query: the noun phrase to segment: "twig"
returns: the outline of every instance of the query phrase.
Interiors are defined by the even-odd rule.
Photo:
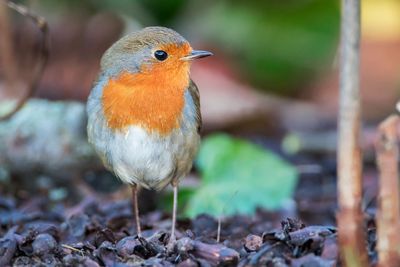
[[[9,118],[22,108],[24,104],[34,93],[40,78],[41,78],[42,74],[48,58],[50,42],[50,38],[48,32],[48,24],[44,18],[32,13],[29,9],[24,6],[20,5],[8,0],[4,0],[2,4],[6,4],[10,8],[14,10],[20,14],[32,20],[42,33],[41,45],[40,46],[39,54],[36,66],[33,69],[31,77],[27,84],[27,91],[25,95],[16,103],[14,107],[11,111],[4,115],[0,116],[0,121],[5,120]]]
[[[236,190],[232,195],[227,203],[225,203],[222,209],[221,214],[218,218],[217,223],[218,223],[217,230],[217,236],[216,240],[218,244],[220,241],[221,230],[222,220],[222,216],[224,216],[225,211],[226,207],[237,194],[238,192],[238,190]]]
[[[223,216],[219,216],[218,219],[217,235],[217,239],[216,240],[218,244],[220,241],[221,230],[221,226],[222,222],[221,223],[222,218],[221,217]]]
[[[400,266],[400,222],[399,183],[398,158],[399,154],[398,141],[398,128],[400,125],[400,118],[396,115],[392,115],[380,124],[378,129],[379,133],[378,139],[376,140],[377,162],[380,174],[379,185],[379,206],[377,214],[377,238],[378,266],[383,267]]]
[[[0,58],[2,65],[4,69],[4,74],[6,86],[10,86],[11,82],[16,79],[17,75],[17,69],[14,51],[13,48],[12,37],[8,9],[6,5],[0,5]]]
[[[361,112],[359,90],[359,64],[360,36],[360,0],[342,0],[341,37],[340,87],[340,106],[338,122],[339,126],[338,159],[338,191],[339,211],[337,217],[340,250],[343,264],[348,267],[369,266],[366,249],[363,214],[361,209],[362,193],[362,166],[360,144],[360,134]]]
[[[61,246],[72,251],[74,251],[82,254],[82,251],[67,244],[61,244]]]

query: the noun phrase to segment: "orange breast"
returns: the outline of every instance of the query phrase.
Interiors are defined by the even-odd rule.
[[[103,89],[102,103],[104,112],[109,127],[114,130],[125,130],[129,126],[140,126],[144,128],[149,132],[156,132],[162,135],[166,135],[174,129],[178,128],[184,105],[184,93],[189,83],[188,67],[183,65],[173,70],[166,72],[163,66],[153,68],[151,72],[137,73],[133,74],[124,72],[114,79],[110,79]]]

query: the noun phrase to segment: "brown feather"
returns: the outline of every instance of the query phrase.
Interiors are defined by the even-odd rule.
[[[188,89],[192,97],[196,110],[196,120],[198,133],[200,133],[202,126],[202,119],[200,109],[200,98],[199,91],[197,86],[193,81],[191,78],[190,81]]]

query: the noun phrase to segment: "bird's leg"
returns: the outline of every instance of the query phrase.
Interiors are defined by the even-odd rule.
[[[172,226],[170,239],[169,243],[171,243],[175,242],[176,237],[175,237],[176,219],[177,210],[178,200],[178,184],[173,183],[172,185],[173,189],[173,202],[172,221]]]
[[[139,214],[138,199],[138,188],[136,184],[132,184],[134,185],[131,185],[132,193],[132,200],[133,210],[135,218],[136,224],[137,233],[138,237],[141,237],[141,231]]]

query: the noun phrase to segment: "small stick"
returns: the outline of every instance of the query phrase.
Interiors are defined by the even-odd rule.
[[[400,266],[400,213],[399,180],[398,159],[399,155],[398,140],[398,129],[400,126],[399,116],[393,114],[380,124],[378,130],[378,137],[376,141],[377,163],[380,175],[379,184],[379,192],[377,218],[377,240],[378,262],[377,266],[382,267]]]
[[[350,267],[369,266],[366,247],[364,218],[361,207],[362,199],[362,155],[360,147],[361,109],[359,84],[360,46],[360,13],[361,5],[360,0],[342,0],[341,34],[340,55],[340,103],[338,123],[339,127],[338,154],[338,198],[339,210],[337,215],[338,233],[338,239],[341,257],[344,266]]]
[[[236,195],[238,192],[238,190],[236,190],[232,195],[227,203],[225,203],[222,209],[221,215],[219,216],[218,217],[217,235],[217,239],[216,240],[219,244],[220,240],[221,232],[222,219],[223,214],[224,215],[226,207]]]
[[[134,185],[131,185],[132,193],[132,202],[134,215],[136,224],[137,232],[138,237],[141,237],[141,230],[139,213],[138,198],[138,189],[136,184],[132,184]]]
[[[4,75],[6,86],[11,87],[11,83],[17,79],[18,75],[17,66],[15,56],[15,52],[13,48],[11,28],[9,16],[8,8],[5,4],[0,4],[0,62],[4,69]]]
[[[31,77],[27,84],[27,93],[20,99],[18,101],[11,111],[4,115],[0,116],[0,121],[8,119],[21,109],[27,100],[34,94],[35,90],[44,70],[44,68],[47,62],[49,51],[50,41],[50,37],[48,31],[48,26],[47,22],[44,18],[37,15],[33,13],[26,7],[20,4],[17,4],[8,0],[4,0],[1,4],[6,4],[10,8],[33,21],[42,33],[42,37],[40,51],[37,62],[36,66],[33,68]]]
[[[73,247],[69,245],[65,244],[61,244],[62,247],[68,249],[72,251],[74,251],[78,253],[80,253],[81,256],[84,257],[84,251]]]
[[[217,239],[216,240],[218,244],[220,242],[221,228],[221,222],[222,224],[221,220],[222,220],[221,216],[219,216],[218,219],[217,235]]]

